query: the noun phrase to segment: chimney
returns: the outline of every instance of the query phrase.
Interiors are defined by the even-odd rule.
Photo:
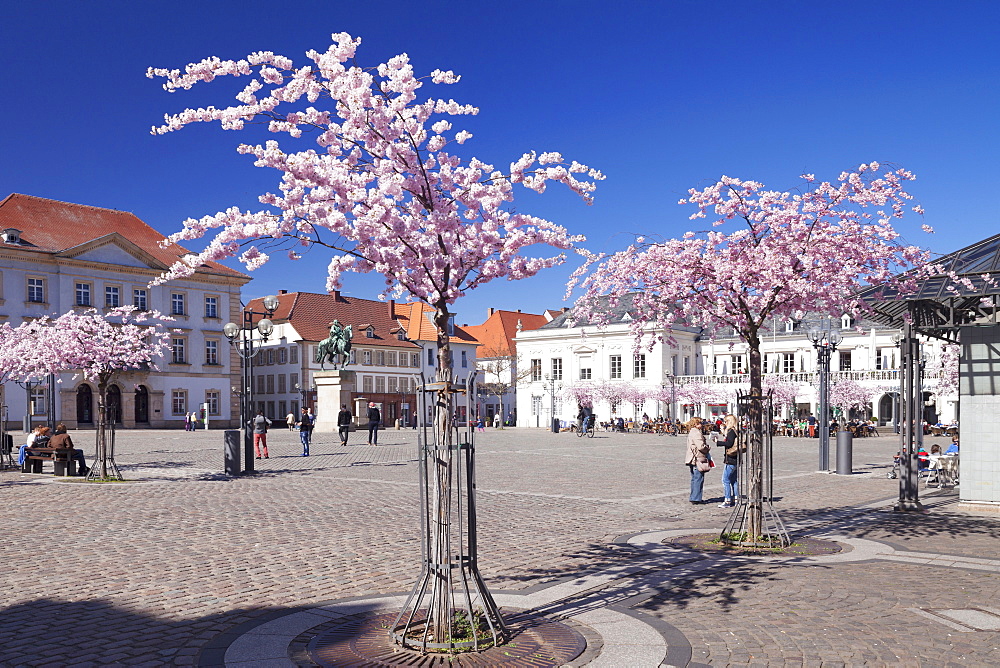
[[[340,301],[340,291],[338,290],[331,290],[327,292],[334,298],[334,301]]]
[[[493,307],[489,307],[487,310],[487,318],[491,317],[494,314],[495,310]]]
[[[287,294],[288,294],[288,291],[284,289],[281,289],[277,292],[282,295]]]
[[[394,309],[395,305],[395,300],[391,298],[388,302],[388,317],[393,320],[395,317]]]
[[[521,309],[519,307],[516,312],[521,313]]]

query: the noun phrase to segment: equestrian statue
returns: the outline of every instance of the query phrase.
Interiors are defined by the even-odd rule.
[[[335,319],[330,326],[329,336],[318,345],[315,361],[321,364],[321,369],[325,369],[325,362],[333,363],[333,370],[346,368],[350,358],[352,331],[352,326],[342,327],[339,321]]]

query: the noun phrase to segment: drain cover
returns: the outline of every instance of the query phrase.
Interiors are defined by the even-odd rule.
[[[585,638],[569,625],[539,616],[504,610],[503,617],[512,638],[505,644],[475,653],[443,654],[424,654],[397,646],[388,635],[399,612],[381,613],[362,613],[331,622],[317,629],[318,633],[307,646],[307,656],[314,664],[322,666],[422,666],[427,667],[440,666],[461,667],[516,666],[549,667],[562,666],[581,655],[587,646]]]

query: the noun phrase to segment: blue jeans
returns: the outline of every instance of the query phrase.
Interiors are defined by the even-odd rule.
[[[303,455],[308,455],[311,437],[311,430],[300,430],[300,439],[303,449]]]
[[[689,500],[695,502],[701,502],[703,498],[704,472],[699,471],[696,465],[689,464],[688,466],[691,470],[691,487]]]
[[[724,494],[726,502],[734,502],[738,495],[738,469],[737,465],[726,463],[722,478],[724,489]]]

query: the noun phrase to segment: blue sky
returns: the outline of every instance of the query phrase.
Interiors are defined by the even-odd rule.
[[[169,95],[144,75],[148,66],[176,68],[210,55],[236,59],[256,50],[271,50],[301,61],[307,49],[325,50],[332,32],[344,31],[363,37],[358,61],[372,66],[400,52],[408,52],[418,72],[452,68],[464,79],[442,93],[481,108],[480,116],[455,123],[475,133],[466,153],[503,166],[527,150],[554,150],[605,172],[592,208],[557,188],[541,196],[521,191],[516,209],[548,218],[587,236],[590,249],[614,252],[638,234],[676,237],[692,227],[690,210],[675,203],[689,187],[707,185],[723,174],[759,180],[775,188],[791,188],[805,171],[826,179],[868,160],[899,164],[919,177],[910,189],[928,213],[900,225],[906,239],[944,254],[997,232],[998,98],[1000,2],[702,2],[447,2],[397,1],[264,3],[260,2],[40,2],[8,6],[0,33],[0,75],[5,101],[0,110],[0,196],[15,192],[132,211],[165,234],[179,229],[181,222],[235,205],[256,210],[258,193],[275,188],[277,176],[234,152],[241,135],[206,125],[155,138],[148,131],[168,111],[232,101],[230,81]],[[458,322],[480,323],[488,306],[537,312],[562,305],[563,285],[572,267],[566,266],[520,283],[494,282],[457,303]],[[324,290],[326,257],[315,251],[305,263],[276,260],[254,274],[248,297],[279,290]],[[373,298],[382,279],[351,276],[344,292]],[[930,238],[917,231],[922,221],[938,230]]]

